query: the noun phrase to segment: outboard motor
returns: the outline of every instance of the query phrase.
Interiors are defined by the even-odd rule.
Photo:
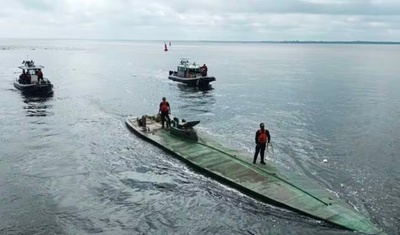
[[[173,73],[174,72],[170,70],[169,73],[169,75],[172,75]]]
[[[174,117],[173,120],[173,126],[177,128],[178,128],[179,123],[179,119],[176,117]]]
[[[183,138],[183,139],[197,141],[198,139],[197,133],[195,129],[192,128],[200,122],[201,121],[192,121],[186,122],[185,118],[181,120],[183,124],[179,124],[179,119],[176,117],[174,117],[173,120],[173,126],[174,127],[170,128],[170,133],[176,136]]]

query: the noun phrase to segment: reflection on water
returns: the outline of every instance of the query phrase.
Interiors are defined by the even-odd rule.
[[[215,103],[214,90],[210,85],[207,89],[202,88],[186,86],[185,84],[177,84],[180,91],[178,95],[179,99],[177,100],[178,104],[178,109],[185,110],[185,113],[188,114],[187,111],[191,111],[191,115],[195,115],[207,113],[212,112],[213,107]]]
[[[53,106],[46,103],[53,98],[53,94],[51,94],[44,96],[30,96],[23,94],[22,95],[22,96],[24,100],[22,101],[27,104],[23,107],[26,111],[27,112],[27,116],[46,116],[52,115],[54,114],[50,111],[49,111],[52,107]]]
[[[275,153],[271,160],[317,182],[357,208],[359,212],[383,228],[387,234],[399,234],[399,167],[398,148],[399,84],[398,47],[384,46],[221,44],[202,44],[201,49],[188,43],[166,54],[155,44],[139,45],[129,42],[108,43],[75,41],[46,43],[28,41],[18,50],[0,50],[0,81],[0,126],[3,133],[0,137],[0,234],[255,234],[355,234],[324,225],[317,221],[261,203],[194,171],[182,162],[153,145],[137,137],[126,128],[124,122],[126,115],[157,112],[161,97],[166,96],[172,108],[172,115],[190,121],[199,120],[198,131],[234,149],[253,151],[254,132],[260,122],[266,122],[270,131]],[[58,77],[55,97],[20,96],[20,91],[12,89],[15,67],[28,52],[47,66],[49,77]],[[175,65],[178,49],[180,54],[189,54],[209,61],[220,79],[206,90],[168,81],[163,72]],[[55,50],[42,50],[40,45],[56,44]],[[32,51],[24,45],[33,45],[37,49]],[[85,48],[80,50],[58,48]],[[100,67],[105,73],[96,73]],[[14,41],[7,46],[14,47]]]
[[[186,92],[195,92],[199,91],[206,92],[213,90],[213,88],[211,84],[210,84],[206,86],[194,87],[196,86],[189,86],[186,84],[178,84],[178,87],[181,91]]]

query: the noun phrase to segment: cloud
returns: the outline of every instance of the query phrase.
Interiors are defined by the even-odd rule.
[[[394,0],[246,0],[239,1],[227,0],[184,0],[150,0],[146,1],[136,0],[4,0],[0,12],[0,37],[49,38],[88,38],[111,39],[210,40],[376,40],[393,41],[398,40],[400,33],[400,5]]]

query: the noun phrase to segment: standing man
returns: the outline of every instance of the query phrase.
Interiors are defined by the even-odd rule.
[[[254,157],[253,164],[256,164],[256,161],[259,153],[260,153],[261,159],[260,163],[264,165],[266,164],[264,161],[264,156],[267,143],[270,143],[270,139],[271,139],[269,131],[265,129],[264,123],[260,123],[260,129],[256,132],[255,139],[256,147]]]
[[[161,104],[160,102],[159,113],[161,114],[161,118],[162,128],[164,128],[164,123],[166,117],[167,121],[167,127],[170,127],[170,116],[169,118],[170,110],[170,106],[168,102],[167,102],[165,97],[163,97],[162,100]]]
[[[204,63],[203,66],[200,67],[201,69],[202,76],[207,76],[208,69],[206,65]]]
[[[18,83],[19,82],[21,84],[26,84],[27,83],[26,80],[26,76],[27,78],[25,71],[25,69],[23,69],[22,73],[19,77]]]
[[[38,69],[36,72],[37,77],[38,79],[38,83],[41,81],[39,80],[44,81],[43,77],[43,73],[42,73],[41,69]]]

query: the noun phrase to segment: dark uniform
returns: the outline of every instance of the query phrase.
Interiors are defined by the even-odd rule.
[[[255,139],[256,146],[253,163],[256,164],[256,161],[259,153],[260,153],[261,159],[260,163],[263,164],[265,164],[264,160],[264,156],[267,143],[270,143],[270,138],[271,140],[270,134],[268,130],[264,129],[264,125],[262,122],[260,125],[260,129],[256,132]]]
[[[201,69],[202,76],[207,76],[208,70],[207,66],[204,64],[202,64],[204,65],[200,67]]]
[[[26,84],[27,82],[26,83],[27,77],[24,69],[22,73],[19,77],[18,83],[19,82],[21,84]]]
[[[38,80],[36,81],[40,82],[41,81],[39,80],[44,81],[43,77],[43,74],[41,70],[42,69],[38,69],[36,72],[37,78]]]

